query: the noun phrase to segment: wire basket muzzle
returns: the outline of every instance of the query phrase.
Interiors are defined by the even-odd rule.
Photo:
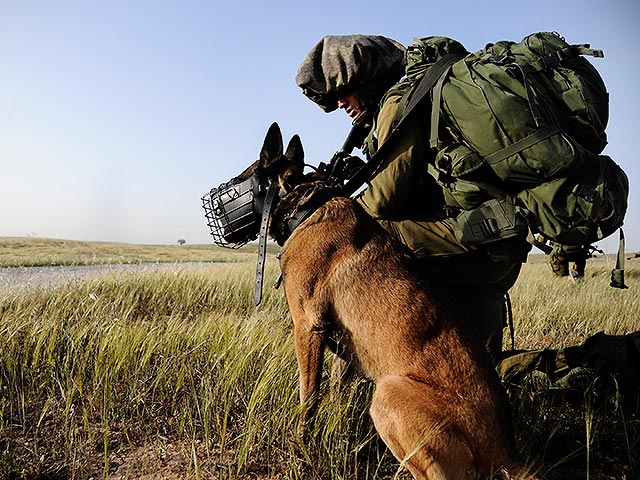
[[[233,185],[226,183],[212,189],[202,197],[203,206],[208,227],[216,245],[229,248],[238,248],[257,238],[259,231],[262,209],[266,192],[266,186],[260,185],[258,175],[253,175],[246,180]]]

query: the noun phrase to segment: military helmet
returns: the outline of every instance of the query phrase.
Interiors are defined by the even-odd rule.
[[[357,90],[364,107],[378,102],[384,93],[405,74],[405,47],[395,41],[382,36],[372,35],[329,35],[322,38],[311,50],[300,64],[296,77],[296,82],[302,89],[304,94],[326,112],[331,112],[337,108],[337,95],[341,92]]]

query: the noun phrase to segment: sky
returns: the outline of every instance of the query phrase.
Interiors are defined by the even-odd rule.
[[[640,195],[634,186],[640,181],[640,162],[637,158],[639,96],[636,28],[640,19],[640,2],[633,0],[592,1],[436,1],[325,0],[321,2],[284,1],[154,0],[0,0],[0,235],[148,244],[172,244],[182,238],[192,245],[211,242],[199,198],[211,188],[235,176],[257,158],[268,126],[277,120],[287,141],[295,132],[301,136],[308,164],[326,161],[341,146],[351,124],[344,112],[324,113],[301,93],[294,80],[299,63],[324,34],[382,34],[407,45],[416,37],[443,35],[460,40],[470,52],[498,40],[517,40],[534,31],[558,31],[571,43],[588,43],[605,52],[605,58],[592,60],[604,79],[610,94],[609,145],[604,150],[626,170],[632,185],[625,229],[628,250],[640,250]],[[618,237],[610,237],[597,245],[614,252]]]

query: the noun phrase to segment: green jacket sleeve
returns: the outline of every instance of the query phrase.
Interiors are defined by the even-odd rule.
[[[425,136],[426,128],[422,119],[427,117],[416,111],[411,121],[403,123],[402,131],[395,134],[393,140],[395,144],[369,181],[368,186],[356,199],[372,217],[378,219],[400,220],[410,218],[424,218],[424,213],[429,203],[433,204],[433,196],[437,186],[427,178],[426,161],[430,154]],[[389,137],[396,114],[400,97],[392,96],[384,102],[376,119],[376,131],[378,139],[378,145],[382,145]]]

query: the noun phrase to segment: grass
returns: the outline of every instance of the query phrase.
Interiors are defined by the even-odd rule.
[[[237,250],[232,250],[210,245],[135,245],[115,243],[16,237],[0,237],[0,267],[64,265],[80,265],[185,262],[223,262],[254,261],[257,245],[249,244]],[[270,244],[270,251],[275,251],[275,246]]]
[[[163,272],[119,273],[48,289],[17,289],[0,295],[0,479],[162,478],[225,479],[379,479],[406,478],[377,436],[367,413],[372,385],[358,380],[337,395],[325,395],[306,439],[294,436],[298,411],[296,364],[291,337],[291,323],[282,291],[267,289],[259,309],[252,305],[255,263],[254,254],[239,252],[249,259],[222,267]],[[638,478],[640,467],[640,411],[638,398],[613,389],[590,389],[577,401],[509,386],[520,451],[532,460],[543,461],[549,478]],[[640,308],[639,265],[629,262],[627,292],[608,288],[608,260],[601,258],[588,262],[586,282],[579,284],[553,277],[543,261],[527,263],[512,293],[517,348],[559,347],[576,343],[601,330],[615,335],[637,330]],[[279,274],[275,258],[269,256],[266,286]],[[330,384],[326,380],[321,387],[329,394]],[[67,245],[69,258],[75,255]]]
[[[554,278],[543,256],[533,255],[528,263],[524,265],[523,274],[510,293],[513,299],[513,314],[519,323],[516,332],[516,348],[556,348],[568,345],[581,343],[588,336],[605,329],[609,334],[620,334],[640,329],[640,302],[638,284],[640,280],[640,261],[628,261],[625,275],[628,291],[609,287],[611,269],[616,265],[613,256],[601,256],[588,260],[584,282],[573,282],[566,278]]]

